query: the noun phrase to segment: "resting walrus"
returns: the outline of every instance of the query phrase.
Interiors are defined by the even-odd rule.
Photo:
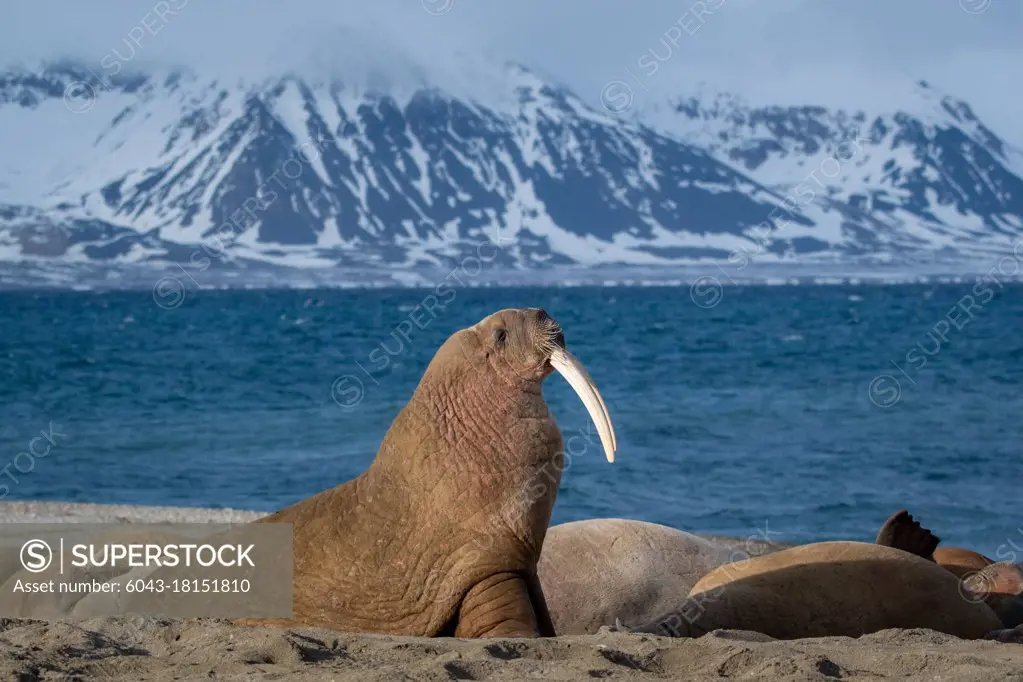
[[[747,560],[751,557],[786,547],[752,537],[744,541],[702,537],[663,525],[628,519],[589,519],[554,526],[548,531],[538,569],[541,582],[555,628],[559,634],[590,634],[619,620],[628,623],[645,623],[668,611],[685,598],[702,577],[715,568]],[[914,520],[905,509],[888,518],[877,537],[877,543],[928,556],[934,551],[939,539]]]
[[[556,369],[576,390],[594,421],[608,460],[613,461],[616,441],[604,402],[581,364],[564,347],[564,337],[557,323],[541,309],[503,310],[451,336],[436,353],[412,397],[392,423],[370,467],[358,477],[257,521],[294,524],[294,614],[291,621],[245,619],[244,624],[292,625],[296,623],[345,630],[424,636],[452,635],[460,637],[555,635],[536,571],[563,467],[562,437],[542,396],[541,382]]]
[[[996,613],[980,599],[965,599],[958,576],[929,559],[938,541],[901,511],[908,536],[918,545],[913,552],[889,546],[856,542],[825,542],[795,547],[715,569],[698,581],[680,607],[630,631],[693,637],[721,628],[751,630],[781,639],[832,636],[857,636],[890,628],[926,628],[968,639],[992,638],[1002,641],[1023,641],[1023,629],[1006,629]]]
[[[716,567],[771,550],[769,543],[751,540],[729,543],[723,539],[706,538],[660,524],[628,519],[612,518],[581,520],[553,526],[548,530],[538,568],[538,572],[554,625],[559,635],[591,634],[619,619],[631,623],[646,622],[677,605],[701,577]]]
[[[978,552],[958,547],[936,547],[940,540],[913,520],[907,510],[903,509],[892,516],[882,527],[876,539],[876,543],[892,546],[909,543],[916,545],[915,553],[934,562],[960,579],[960,589],[963,597],[971,601],[984,601],[996,614],[1007,629],[1023,624],[1023,566],[1007,562],[998,563]],[[927,534],[932,539],[926,542],[919,539]]]

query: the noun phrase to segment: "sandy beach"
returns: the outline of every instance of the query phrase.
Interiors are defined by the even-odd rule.
[[[15,680],[262,680],[504,680],[681,679],[828,680],[832,679],[1023,680],[1023,646],[981,641],[965,641],[927,630],[888,630],[858,638],[830,638],[778,641],[752,632],[718,631],[694,640],[614,633],[532,640],[511,639],[473,640],[412,638],[337,632],[312,628],[278,629],[245,628],[215,619],[185,620],[119,616],[73,622],[0,619],[0,677]],[[63,522],[248,521],[261,515],[257,512],[47,503],[6,502],[0,505],[0,518],[5,522]]]

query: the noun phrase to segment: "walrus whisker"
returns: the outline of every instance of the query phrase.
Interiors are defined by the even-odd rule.
[[[563,348],[555,348],[550,357],[551,366],[564,377],[583,402],[591,418],[595,424],[608,461],[613,463],[617,444],[610,417],[606,406],[592,379],[583,366],[573,355]]]

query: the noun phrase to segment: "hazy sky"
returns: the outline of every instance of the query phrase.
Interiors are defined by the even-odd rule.
[[[395,63],[448,73],[478,66],[478,55],[514,59],[568,84],[580,95],[594,101],[607,81],[635,79],[638,104],[681,93],[701,79],[718,88],[735,90],[758,102],[848,104],[877,107],[903,96],[906,78],[923,79],[970,102],[983,120],[1018,144],[1023,143],[1023,90],[1018,83],[1023,67],[1023,2],[1016,0],[551,0],[299,0],[107,0],[86,3],[59,0],[8,3],[0,29],[0,63],[29,62],[65,55],[99,60],[115,49],[127,56],[134,35],[133,64],[170,60],[239,72],[303,63],[311,54],[344,70],[391,69]],[[657,73],[649,74],[657,54]]]

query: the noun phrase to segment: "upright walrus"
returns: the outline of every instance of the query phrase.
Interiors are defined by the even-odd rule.
[[[410,400],[393,421],[370,467],[359,477],[256,521],[294,524],[294,614],[292,620],[246,619],[243,624],[323,626],[334,629],[422,636],[551,636],[555,635],[537,573],[537,566],[563,467],[562,437],[542,395],[541,382],[554,371],[561,373],[580,396],[596,426],[608,460],[612,462],[617,444],[605,403],[582,365],[566,350],[561,327],[542,309],[507,309],[451,336],[436,353]]]

